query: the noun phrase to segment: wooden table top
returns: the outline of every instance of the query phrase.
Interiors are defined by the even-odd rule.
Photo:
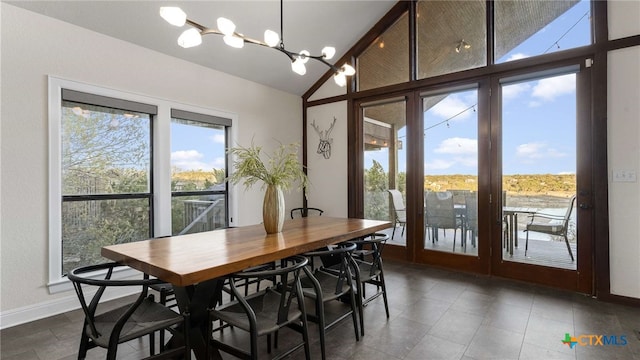
[[[126,264],[131,267],[178,286],[187,286],[236,272],[251,267],[309,251],[325,246],[338,243],[367,235],[391,227],[392,222],[349,218],[336,218],[320,216],[295,219],[285,221],[282,233],[267,235],[262,224],[146,240],[129,243],[106,246],[102,248],[101,255],[111,260]]]

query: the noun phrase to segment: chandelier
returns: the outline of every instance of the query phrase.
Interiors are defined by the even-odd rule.
[[[334,73],[334,80],[338,86],[344,87],[347,81],[346,76],[351,76],[355,74],[355,69],[347,63],[339,67],[328,62],[335,54],[335,48],[328,46],[323,48],[320,55],[311,55],[309,51],[305,50],[294,52],[286,49],[283,40],[283,1],[280,0],[280,34],[270,30],[264,31],[264,40],[262,41],[248,37],[236,31],[236,26],[231,20],[221,17],[217,19],[217,29],[208,28],[187,18],[186,13],[178,7],[160,7],[160,16],[172,25],[181,27],[186,24],[191,27],[180,35],[177,41],[179,46],[186,48],[197,46],[202,43],[202,36],[212,34],[221,35],[225,44],[235,48],[242,48],[247,43],[272,48],[284,54],[290,59],[292,71],[303,76],[306,72],[306,63],[311,59],[318,61],[331,68]]]

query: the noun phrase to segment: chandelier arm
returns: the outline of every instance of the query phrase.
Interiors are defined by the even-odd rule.
[[[265,47],[274,49],[286,55],[292,62],[302,57],[300,53],[287,50],[284,46],[282,35],[283,28],[282,13],[282,0],[281,1],[281,30],[279,46],[272,47],[262,41],[250,38],[242,34],[235,32],[232,34],[235,36],[242,39],[244,42]],[[199,30],[201,36],[212,34],[225,36],[225,34],[216,29],[209,28],[194,21],[187,18],[184,23],[198,30]],[[341,69],[325,60],[325,55],[307,55],[304,57],[313,59],[324,64],[336,73],[340,73]]]

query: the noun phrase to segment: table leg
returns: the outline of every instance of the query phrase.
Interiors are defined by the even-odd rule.
[[[196,359],[206,359],[206,353],[208,344],[210,340],[210,335],[207,330],[208,326],[209,316],[208,310],[214,307],[221,297],[223,280],[213,279],[195,285],[184,287],[174,287],[177,302],[181,312],[188,311],[190,324],[190,345],[195,355]],[[222,359],[220,354],[216,349],[212,353],[212,359]]]

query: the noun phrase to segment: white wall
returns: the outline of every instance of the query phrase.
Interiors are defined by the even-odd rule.
[[[324,216],[344,217],[348,216],[347,141],[347,102],[343,101],[307,108],[307,171],[311,183],[308,193],[308,206],[320,208],[325,211]],[[317,132],[311,125],[314,121],[321,131],[326,131],[333,121],[334,117],[337,119],[329,138],[332,139],[330,158],[326,159],[322,154],[317,153],[320,138]]]
[[[608,55],[608,105],[608,141],[610,244],[610,273],[611,293],[640,299],[640,221],[640,178],[633,182],[619,182],[613,180],[613,173],[623,170],[635,172],[640,177],[640,46],[612,51]],[[615,0],[608,2],[609,29],[609,39],[616,39],[640,34],[640,1],[629,1]]]
[[[640,177],[640,46],[610,52],[608,56],[608,148],[609,190],[610,244],[611,294],[640,298],[640,221],[640,188],[638,179],[632,182],[620,182],[615,180],[613,174],[620,171],[632,171]]]
[[[1,82],[2,88],[0,134],[0,155],[1,173],[0,210],[2,219],[0,265],[0,326],[6,326],[62,311],[71,304],[76,307],[77,300],[72,292],[50,295],[47,288],[48,271],[48,191],[48,151],[47,76],[52,75],[64,79],[236,114],[238,118],[236,129],[238,144],[247,145],[252,140],[270,150],[278,145],[275,139],[283,143],[302,142],[301,98],[296,96],[196,65],[50,18],[15,7],[2,2],[0,6],[1,18]],[[241,188],[237,195],[239,200],[237,226],[261,222],[262,192],[257,188],[246,192]],[[302,194],[295,191],[287,195],[287,204],[302,204]]]

